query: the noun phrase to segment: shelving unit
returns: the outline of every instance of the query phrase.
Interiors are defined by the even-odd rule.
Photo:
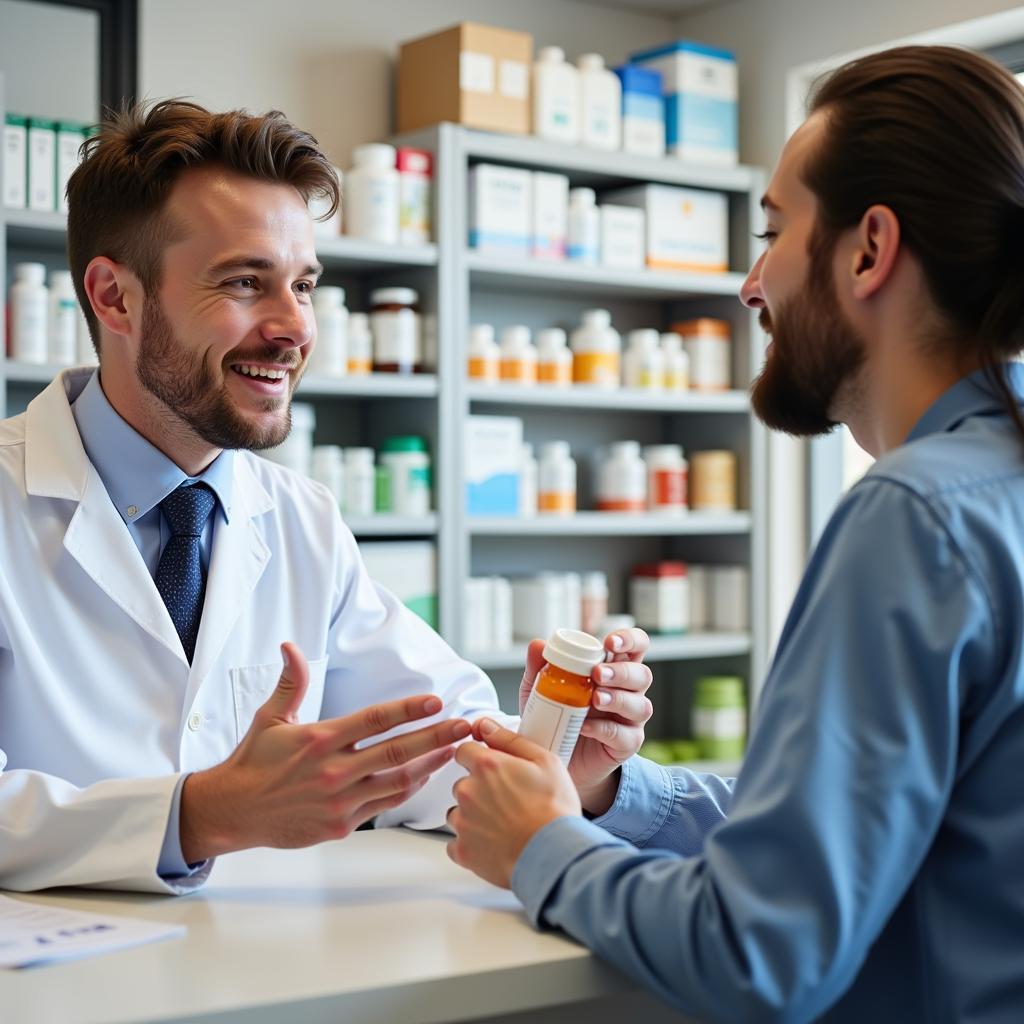
[[[626,610],[626,581],[632,565],[671,556],[699,563],[745,564],[751,572],[750,632],[655,638],[648,659],[657,665],[655,734],[685,732],[689,688],[695,675],[711,672],[739,673],[751,682],[751,704],[766,660],[765,571],[765,442],[744,386],[760,366],[763,342],[755,317],[738,303],[737,294],[753,252],[749,234],[758,222],[762,173],[746,167],[720,170],[549,144],[536,139],[501,137],[445,125],[398,140],[435,153],[434,245],[392,248],[343,237],[316,240],[327,283],[343,285],[350,310],[365,310],[370,289],[405,284],[419,290],[422,310],[437,317],[438,353],[436,372],[409,377],[382,374],[336,379],[307,376],[296,394],[316,407],[316,443],[378,446],[391,434],[416,432],[428,438],[433,458],[436,513],[423,520],[379,515],[349,523],[358,539],[427,538],[437,545],[440,633],[493,675],[504,704],[512,711],[526,644],[504,651],[471,652],[463,632],[465,582],[470,576],[530,573],[546,569],[605,569],[611,581],[611,611]],[[603,189],[644,182],[715,188],[729,193],[732,270],[724,275],[625,272],[566,264],[499,261],[467,250],[466,181],[469,167],[480,160],[566,173],[574,184]],[[634,515],[582,511],[569,518],[474,519],[465,515],[463,442],[466,417],[478,413],[522,416],[527,440],[568,439],[578,460],[584,509],[590,478],[589,451],[612,440],[675,441],[688,449],[729,446],[739,454],[741,510],[730,514]],[[608,307],[620,331],[643,326],[668,327],[674,320],[702,314],[727,318],[733,323],[735,390],[714,394],[661,395],[627,390],[521,388],[470,383],[465,378],[465,346],[470,322],[574,326],[585,307]],[[59,215],[0,209],[0,280],[9,285],[8,263],[30,258],[63,267],[64,219]],[[17,413],[60,368],[0,361],[0,413]]]

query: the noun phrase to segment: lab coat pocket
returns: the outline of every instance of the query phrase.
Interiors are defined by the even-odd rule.
[[[282,670],[282,663],[280,661],[261,665],[233,668],[229,673],[232,683],[237,739],[241,740],[249,730],[256,712],[269,698],[278,683]],[[304,723],[319,720],[322,703],[328,657],[309,661],[309,683],[306,694],[299,707],[298,720]]]

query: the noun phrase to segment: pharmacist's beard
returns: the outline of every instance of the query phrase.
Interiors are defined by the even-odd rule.
[[[832,275],[832,256],[835,246],[812,239],[806,284],[798,293],[783,302],[773,318],[764,307],[759,316],[760,327],[772,336],[772,348],[760,373],[752,385],[751,399],[754,412],[769,428],[799,437],[827,435],[837,424],[836,413],[844,391],[854,380],[865,359],[865,345],[861,337],[841,311]]]

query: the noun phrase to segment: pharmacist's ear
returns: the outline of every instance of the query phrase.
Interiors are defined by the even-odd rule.
[[[106,257],[96,257],[88,264],[84,277],[84,290],[100,325],[115,336],[129,337],[141,320],[143,291],[137,278],[127,267]]]

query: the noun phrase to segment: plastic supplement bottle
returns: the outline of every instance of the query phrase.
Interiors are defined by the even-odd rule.
[[[622,359],[624,387],[648,390],[662,390],[664,386],[664,357],[660,344],[659,331],[652,329],[642,329],[629,332],[627,337],[628,347]]]
[[[537,351],[531,342],[530,328],[523,325],[513,325],[502,330],[500,349],[500,377],[502,381],[527,385],[534,385],[537,381]]]
[[[688,465],[681,445],[651,445],[643,451],[648,473],[648,508],[651,512],[662,513],[683,513],[687,510],[688,498]]]
[[[348,319],[347,356],[347,369],[349,375],[369,375],[373,368],[373,341],[367,313],[352,313]]]
[[[552,141],[574,144],[579,141],[580,127],[580,92],[579,73],[576,68],[566,62],[564,51],[555,45],[540,49],[533,71],[533,134]]]
[[[618,150],[621,146],[621,122],[622,92],[621,83],[617,75],[606,68],[604,58],[599,54],[582,54],[577,61],[580,77],[581,111],[580,140],[583,145],[604,150]]]
[[[538,511],[538,493],[539,469],[537,460],[534,456],[532,444],[523,442],[520,468],[519,489],[519,516],[526,518],[532,518],[536,516]]]
[[[371,311],[370,316],[374,345],[373,369],[377,372],[412,374],[421,369],[422,355],[420,336],[420,320],[417,310],[418,294],[414,289],[401,287],[377,289],[370,294]]]
[[[664,360],[664,387],[670,391],[684,391],[689,389],[689,357],[684,347],[682,336],[674,332],[669,332],[661,335],[661,344]]]
[[[602,624],[608,616],[608,599],[609,595],[607,575],[599,570],[583,574],[581,596],[581,628],[585,633],[598,634]]]
[[[573,356],[567,345],[567,334],[562,328],[546,328],[537,333],[538,380],[540,384],[564,387],[571,386],[573,381]]]
[[[489,324],[477,324],[470,327],[467,366],[468,379],[488,383],[497,383],[500,378],[500,349],[495,339],[494,327]]]
[[[77,333],[79,308],[70,271],[60,270],[51,272],[48,318],[47,361],[56,365],[67,366],[75,363],[77,350]]]
[[[387,244],[398,244],[400,228],[400,176],[396,166],[396,149],[383,143],[359,146],[354,152],[354,166],[345,176],[345,205],[346,235]]]
[[[372,448],[347,448],[345,452],[344,474],[345,478],[345,503],[344,510],[347,516],[362,517],[372,516],[376,508],[376,475],[374,463],[374,452]]]
[[[590,634],[575,630],[556,629],[545,646],[543,655],[547,663],[537,676],[521,720],[519,734],[557,755],[564,764],[568,764],[590,707],[594,686],[590,678],[593,668],[604,660],[603,644]]]
[[[332,377],[340,377],[347,375],[347,344],[348,312],[345,306],[345,292],[343,288],[332,286],[318,286],[313,294],[313,308],[317,326],[317,341],[310,359],[309,372]]]
[[[611,325],[611,315],[607,310],[594,309],[583,312],[582,325],[574,330],[571,337],[571,345],[574,357],[573,378],[576,384],[588,384],[615,390],[620,384],[621,338]]]
[[[538,511],[545,514],[572,515],[576,512],[577,489],[576,464],[571,456],[569,443],[565,441],[551,441],[541,446],[538,470]]]
[[[622,441],[611,444],[607,456],[599,466],[597,507],[599,511],[626,512],[645,512],[647,499],[647,467],[640,453],[640,444],[635,441]]]
[[[746,726],[746,705],[742,678],[726,676],[705,676],[697,679],[694,700],[691,713],[691,724],[694,737],[698,744],[701,757],[716,760],[730,760],[742,757],[745,742]]]
[[[600,256],[600,216],[596,203],[596,192],[590,188],[576,188],[569,191],[567,250],[567,256],[570,261],[586,265],[598,265]]]
[[[47,360],[48,290],[45,284],[46,267],[40,263],[20,263],[14,267],[14,279],[9,292],[10,334],[10,354],[13,359],[26,363],[45,364]]]
[[[431,464],[425,440],[418,436],[400,436],[387,439],[382,447],[380,462],[390,474],[390,510],[399,516],[424,517],[430,512]]]

